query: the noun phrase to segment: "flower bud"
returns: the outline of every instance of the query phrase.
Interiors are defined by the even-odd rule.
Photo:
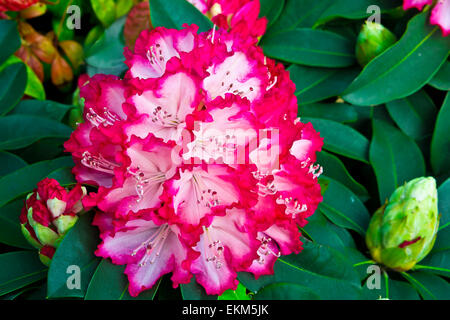
[[[356,50],[356,57],[360,65],[364,66],[370,62],[374,58],[383,52],[393,44],[397,41],[396,36],[382,25],[378,23],[366,21],[366,22],[362,27],[357,39]]]
[[[366,236],[366,243],[374,260],[392,269],[399,271],[406,271],[410,269],[430,252],[434,244],[439,224],[436,183],[433,177],[421,177],[412,180],[395,190],[388,202],[376,211],[371,220]]]
[[[41,261],[45,264],[51,260],[54,252],[65,235],[75,224],[78,219],[78,213],[82,210],[81,201],[86,194],[86,189],[78,184],[69,192],[59,184],[56,180],[47,178],[38,183],[37,189],[28,195],[20,217],[21,226],[22,232],[30,244],[39,250]]]

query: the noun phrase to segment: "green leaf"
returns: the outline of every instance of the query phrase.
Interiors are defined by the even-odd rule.
[[[126,17],[122,17],[114,22],[111,26],[107,28],[103,34],[93,45],[89,47],[86,53],[86,61],[88,69],[88,74],[91,76],[98,73],[110,74],[115,75],[119,75],[128,68],[124,63],[125,59],[123,55],[123,49],[125,45],[123,35],[123,29]]]
[[[331,154],[324,151],[319,152],[321,153],[317,153],[317,162],[321,164],[325,169],[325,175],[339,182],[348,188],[359,197],[363,201],[368,199],[369,195],[365,187],[356,181],[349,173],[342,162],[339,158]]]
[[[4,206],[0,207],[0,242],[11,246],[16,247],[27,249],[31,249],[32,248],[23,235],[21,229],[19,217],[21,213],[21,210],[24,205],[24,202],[21,198],[8,204]]]
[[[72,132],[71,128],[57,121],[38,116],[17,114],[15,115],[10,115],[0,118],[0,127],[3,129],[0,132],[0,149],[9,150],[19,149],[28,146],[41,139],[48,138],[69,138]]]
[[[373,138],[370,147],[370,161],[375,173],[379,190],[380,202],[384,203],[390,196],[395,189],[404,183],[416,177],[425,176],[425,163],[421,151],[414,141],[399,130],[386,122],[375,119],[373,121]]]
[[[450,300],[450,284],[446,281],[439,277],[429,273],[423,272],[417,272],[409,273],[403,272],[402,274],[420,294],[424,300]]]
[[[353,159],[368,163],[369,140],[354,129],[346,125],[333,121],[324,119],[310,118],[301,118],[303,123],[311,122],[316,130],[317,130],[324,139],[324,149]]]
[[[450,277],[450,250],[444,250],[446,251],[441,251],[429,254],[421,261],[414,268],[414,270],[421,270],[439,275],[444,275],[442,276]]]
[[[315,102],[332,97],[340,95],[350,84],[358,74],[358,70],[354,68],[341,69],[319,68],[296,65],[293,65],[288,68],[291,80],[295,83],[296,87],[295,95],[297,96],[299,105],[303,105]]]
[[[412,95],[405,98],[392,101],[386,103],[386,108],[394,121],[404,133],[415,140],[419,140],[431,135],[437,112],[435,105],[428,95],[422,90]]]
[[[450,42],[439,32],[439,27],[430,25],[428,19],[428,13],[424,12],[411,19],[404,35],[398,42],[371,61],[349,87],[344,94],[343,99],[353,104],[365,106],[381,104],[391,100],[403,98],[417,91],[429,81],[439,69],[448,56],[450,48]],[[413,65],[414,72],[410,71]]]
[[[13,54],[17,50],[18,50],[21,44],[20,36],[18,30],[16,21],[3,19],[0,22],[0,45],[2,49],[0,52],[0,64],[7,60],[7,58]]]
[[[302,28],[278,33],[274,36],[265,36],[260,42],[266,56],[291,63],[323,67],[347,67],[355,64],[354,49],[354,44],[343,36],[327,31]]]
[[[389,300],[421,300],[417,292],[414,287],[407,282],[403,281],[399,281],[391,279],[388,280],[388,297],[386,295],[386,284],[383,275],[381,275],[380,284],[380,289],[375,288],[369,289],[365,283],[364,286],[364,298],[366,299],[373,300],[384,299],[388,298]]]
[[[25,161],[16,155],[8,152],[2,151],[0,151],[0,177],[10,173],[26,166],[27,164]]]
[[[102,24],[106,27],[110,25],[115,21],[116,17],[116,5],[114,0],[90,0],[91,5],[93,10],[95,14]]]
[[[322,299],[358,299],[361,294],[361,288],[356,274],[351,264],[344,256],[334,249],[313,244],[304,239],[305,248],[301,254],[285,256],[278,258],[274,266],[274,275],[262,276],[255,280],[253,275],[249,273],[243,272],[238,273],[238,278],[240,282],[250,290],[258,293],[260,289],[268,285],[276,283],[287,283],[300,285],[308,288],[318,295]]]
[[[109,260],[104,259],[99,264],[90,282],[85,296],[85,300],[153,300],[158,289],[159,281],[154,285],[152,289],[140,293],[138,297],[135,298],[131,297],[128,291],[129,282],[125,274],[124,275],[125,266],[120,266],[112,264]]]
[[[0,274],[0,296],[24,287],[46,277],[47,269],[40,261],[36,251],[17,251],[8,253],[0,254],[0,270],[2,271]]]
[[[273,36],[281,32],[293,30],[297,28],[307,28],[312,27],[325,10],[329,7],[332,2],[331,0],[314,1],[308,0],[296,0],[294,1],[287,1],[279,18],[266,32],[266,36]]]
[[[205,290],[201,285],[197,283],[194,276],[188,284],[180,284],[181,293],[183,298],[183,300],[217,300],[219,296],[215,295],[208,295]]]
[[[18,102],[22,97],[24,93],[27,82],[27,74],[25,65],[21,62],[10,65],[3,69],[0,73],[0,115],[3,115],[9,112]]]
[[[342,252],[341,250],[353,247],[355,247],[354,241],[349,232],[345,229],[339,227],[332,223],[322,214],[320,210],[316,210],[316,212],[312,216],[308,218],[308,224],[302,228],[302,232],[307,234],[314,242],[321,245],[325,245],[329,247],[334,248]]]
[[[441,184],[438,189],[438,211],[441,215],[440,222],[440,229],[443,229],[449,226],[450,226],[450,178],[449,178]]]
[[[72,173],[73,166],[70,167],[60,168],[52,172],[48,175],[48,178],[54,179],[58,181],[60,185],[64,187],[71,186],[77,183]]]
[[[434,77],[427,83],[437,89],[446,91],[450,90],[450,62],[446,61],[439,70]]]
[[[259,16],[261,17],[265,17],[268,19],[268,23],[267,28],[269,28],[280,16],[285,4],[285,0],[261,0],[260,3],[260,11]]]
[[[297,284],[289,283],[275,283],[264,287],[254,296],[254,300],[318,300],[321,298],[314,291],[309,288]]]
[[[98,232],[97,228],[91,225],[92,215],[86,214],[80,218],[76,224],[66,235],[60,244],[56,251],[49,268],[47,284],[48,285],[47,294],[48,298],[65,298],[72,297],[83,298],[87,290],[90,281],[100,261],[100,259],[94,255],[96,249],[99,241]],[[68,283],[73,284],[69,278],[78,274],[69,268],[72,266],[79,267],[80,273],[80,288],[69,288]]]
[[[16,114],[33,115],[43,117],[54,120],[61,121],[70,108],[74,106],[59,103],[54,101],[47,100],[43,101],[35,100],[22,100],[9,114]]]
[[[0,207],[13,200],[31,191],[35,188],[37,183],[53,171],[59,168],[73,165],[72,157],[63,157],[53,160],[40,162],[27,166],[0,178]]]
[[[27,76],[27,81],[24,93],[29,96],[39,100],[45,100],[45,91],[43,86],[41,82],[37,76],[31,68],[25,63]],[[13,64],[18,63],[23,63],[23,61],[16,56],[12,55],[14,56],[10,56],[4,64],[0,66],[0,72],[6,67]]]
[[[380,13],[383,13],[387,11],[395,8],[401,5],[401,1],[395,0],[360,0],[356,1],[352,0],[335,0],[322,14],[316,23],[315,26],[325,23],[329,21],[337,18],[356,19],[361,19],[366,18],[372,15],[372,12],[368,12],[368,8],[372,5],[378,6],[380,9]]]
[[[203,32],[212,29],[213,25],[211,21],[191,4],[184,0],[173,0],[169,1],[163,0],[150,0],[150,6],[151,22],[154,27],[162,26],[168,28],[181,29],[183,24],[196,24],[199,28],[199,32]]]
[[[301,117],[320,118],[330,120],[343,123],[350,123],[358,121],[358,114],[354,106],[344,103],[313,103],[304,105],[300,103],[298,109],[298,115]]]
[[[323,201],[319,206],[322,213],[335,224],[341,227],[351,229],[362,235],[364,235],[368,226],[370,215],[366,208],[356,195],[355,195],[348,189],[340,183],[330,179],[330,183],[326,192],[325,192]]]
[[[240,282],[236,290],[230,290],[232,289],[227,290],[221,295],[218,298],[218,300],[251,300],[247,293],[246,289]]]
[[[442,225],[437,234],[437,237],[434,245],[430,254],[433,254],[439,252],[446,251],[450,251],[450,229],[449,224],[445,225]]]
[[[449,132],[450,114],[450,93],[447,93],[446,97],[440,110],[438,114],[431,144],[431,163],[433,170],[436,174],[450,174],[450,136]]]

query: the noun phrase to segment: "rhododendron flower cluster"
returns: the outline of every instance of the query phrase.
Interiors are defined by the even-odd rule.
[[[64,236],[74,225],[78,219],[78,214],[83,210],[82,199],[86,194],[86,189],[80,184],[75,185],[69,192],[54,179],[45,178],[37,184],[37,189],[28,195],[21,213],[20,218],[22,232],[29,243],[39,250],[39,255],[42,262],[48,266],[60,242]]]
[[[262,36],[265,33],[267,25],[267,19],[264,17],[259,19],[260,8],[260,4],[259,0],[187,0],[192,4],[200,11],[211,19],[215,25],[223,29],[228,30],[232,33],[239,33],[243,39],[244,38],[255,39]]]
[[[439,25],[442,30],[443,36],[448,36],[450,33],[450,0],[438,0],[432,10],[430,19],[430,23],[434,25]],[[416,8],[421,11],[427,5],[432,5],[434,0],[404,0],[403,5],[403,9],[407,10],[411,8]]]
[[[322,139],[309,123],[302,123],[297,117],[297,100],[294,94],[295,87],[283,65],[266,58],[260,48],[223,29],[215,29],[198,35],[196,25],[179,30],[160,28],[142,32],[135,44],[134,51],[125,48],[126,63],[129,68],[123,79],[107,75],[80,78],[80,94],[85,100],[84,119],[64,146],[72,154],[76,165],[73,172],[79,182],[98,186],[98,192],[89,194],[82,203],[87,207],[99,207],[93,223],[100,228],[102,242],[95,254],[109,259],[116,264],[126,265],[125,272],[130,282],[129,291],[133,297],[155,285],[162,275],[171,273],[174,287],[181,283],[189,283],[193,275],[209,294],[220,294],[227,289],[237,289],[237,271],[248,271],[257,276],[271,274],[277,257],[302,251],[299,228],[304,226],[322,199],[318,178],[322,170],[316,163],[316,153],[322,148]]]

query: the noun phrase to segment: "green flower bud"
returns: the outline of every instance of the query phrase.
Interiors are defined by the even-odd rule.
[[[358,36],[356,47],[356,57],[360,65],[364,67],[367,64],[374,58],[383,52],[393,44],[397,41],[396,36],[382,25],[377,23],[373,22],[366,21],[361,30]]]
[[[420,177],[412,180],[394,191],[388,202],[376,211],[371,220],[366,235],[366,243],[374,260],[392,269],[399,271],[405,271],[410,269],[430,252],[434,244],[439,224],[436,183],[433,177]]]

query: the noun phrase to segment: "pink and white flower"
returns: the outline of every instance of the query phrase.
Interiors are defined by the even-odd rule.
[[[441,29],[444,37],[450,35],[450,0],[438,0],[433,8],[431,12],[430,21],[431,25],[438,25]],[[423,10],[424,6],[433,4],[433,0],[404,0],[403,5],[403,9],[407,10],[411,8],[416,8],[421,11]]]
[[[317,178],[322,172],[314,154],[322,149],[322,139],[310,124],[303,123],[296,117],[297,105],[295,87],[283,66],[265,57],[260,48],[236,34],[219,28],[199,35],[196,26],[187,26],[180,31],[161,28],[142,32],[133,51],[126,49],[126,63],[130,67],[123,80],[110,76],[98,75],[80,80],[81,96],[85,98],[84,122],[80,124],[65,145],[67,151],[71,152],[76,164],[74,173],[79,182],[98,186],[98,191],[90,194],[82,200],[85,207],[98,207],[101,211],[96,215],[95,223],[100,229],[102,241],[96,255],[111,259],[113,263],[127,265],[125,272],[130,282],[130,293],[134,296],[154,285],[163,274],[171,273],[174,286],[189,282],[193,275],[209,294],[219,294],[228,289],[236,289],[236,272],[247,271],[257,276],[273,273],[273,265],[279,256],[299,252],[302,248],[298,226],[304,226],[322,199]]]

